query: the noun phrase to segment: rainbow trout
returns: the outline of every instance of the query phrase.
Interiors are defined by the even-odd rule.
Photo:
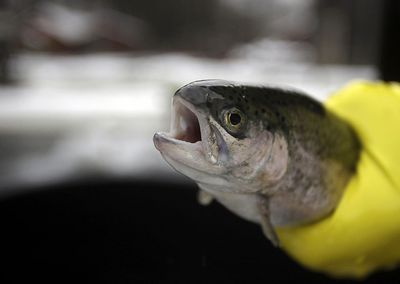
[[[220,80],[205,80],[191,83],[178,90],[173,97],[173,110],[170,133],[159,132],[154,135],[154,144],[168,163],[176,170],[194,180],[200,188],[199,198],[201,203],[207,204],[214,198],[227,208],[243,218],[260,224],[266,237],[279,246],[279,241],[274,227],[298,225],[316,221],[327,216],[336,208],[348,181],[354,173],[360,150],[360,143],[351,127],[344,121],[329,111],[320,103],[300,92],[272,87],[247,86]]]

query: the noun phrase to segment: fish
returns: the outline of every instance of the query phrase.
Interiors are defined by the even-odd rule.
[[[222,80],[201,80],[187,84],[176,91],[173,97],[170,132],[155,132],[153,139],[154,145],[168,164],[177,171],[195,181],[199,188],[199,202],[205,205],[215,200],[240,217],[260,225],[265,236],[276,246],[281,245],[275,229],[280,227],[297,226],[316,222],[332,214],[339,203],[348,182],[355,173],[360,153],[361,144],[352,126],[330,111],[321,103],[299,90],[274,86],[252,85]]]

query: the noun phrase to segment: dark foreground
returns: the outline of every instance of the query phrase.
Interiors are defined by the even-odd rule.
[[[165,184],[152,181],[127,181],[123,182],[101,181],[94,183],[80,183],[52,186],[0,201],[1,239],[0,257],[3,263],[0,270],[0,283],[20,282],[24,280],[57,283],[63,282],[82,283],[268,283],[295,281],[295,283],[319,283],[339,282],[301,268],[281,251],[272,247],[257,226],[240,219],[215,203],[208,207],[199,206],[196,201],[196,187],[191,184]],[[367,279],[366,283],[400,283],[400,270],[390,272],[379,273]]]

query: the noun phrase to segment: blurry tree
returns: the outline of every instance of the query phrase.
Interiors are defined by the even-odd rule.
[[[127,0],[112,1],[114,6],[118,10],[123,11],[143,20],[150,25],[153,33],[153,39],[152,46],[158,49],[178,49],[191,50],[197,52],[202,52],[211,55],[217,55],[222,54],[239,42],[247,41],[257,36],[256,22],[252,20],[251,15],[244,15],[225,5],[220,1],[210,0],[194,0],[190,1],[180,0],[167,0],[163,1],[151,0],[146,1],[138,0],[127,1]]]
[[[395,81],[400,82],[400,51],[400,32],[399,28],[400,22],[400,2],[396,0],[386,0],[382,1],[384,6],[382,30],[379,61],[379,65],[380,75],[383,80],[388,81]]]
[[[382,21],[382,1],[370,0],[319,0],[317,3],[317,29],[315,35],[315,43],[317,50],[317,55],[319,63],[330,64],[363,64],[376,65],[378,61],[380,36]]]
[[[109,49],[114,50],[151,50],[155,51],[180,50],[215,56],[224,55],[233,45],[251,40],[260,35],[260,30],[255,19],[251,15],[235,10],[218,0],[166,0],[162,1],[150,0],[116,0],[112,1],[102,0],[89,1],[65,0],[30,0],[28,5],[31,11],[23,20],[23,27],[20,34],[21,44],[26,48],[45,51],[88,51]],[[22,4],[24,0],[14,0]]]
[[[0,0],[0,83],[5,84],[3,83],[8,83],[11,81],[10,74],[10,67],[9,63],[13,42],[14,29],[15,25],[13,23],[13,15],[11,11],[11,5],[5,0]]]

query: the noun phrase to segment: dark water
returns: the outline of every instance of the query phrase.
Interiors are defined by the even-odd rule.
[[[1,283],[32,281],[59,283],[69,281],[95,283],[270,283],[294,281],[298,283],[329,283],[337,281],[304,269],[290,259],[281,251],[272,247],[266,240],[257,226],[242,220],[215,203],[206,208],[197,204],[194,184],[165,184],[153,181],[100,181],[96,182],[55,185],[20,196],[9,198],[0,202],[1,234],[1,245],[0,256],[2,260],[0,277]],[[379,273],[367,279],[366,283],[400,283],[400,270],[390,272]]]

